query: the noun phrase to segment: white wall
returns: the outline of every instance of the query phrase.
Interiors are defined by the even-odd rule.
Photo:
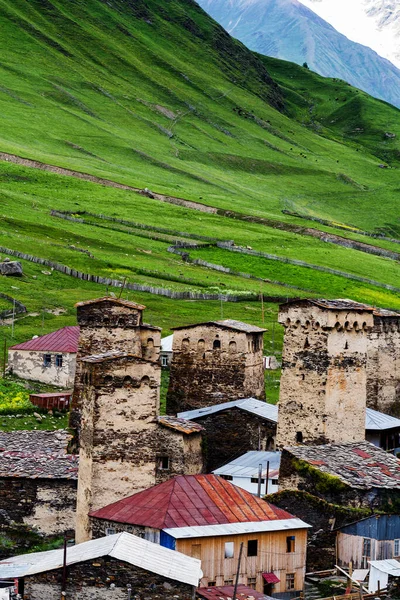
[[[8,366],[12,373],[23,379],[34,380],[65,388],[72,388],[74,383],[76,360],[76,353],[70,353],[43,352],[20,350],[9,350],[8,355]],[[44,366],[44,357],[45,353],[51,355],[51,366]],[[56,366],[56,355],[62,354],[63,359],[61,368]]]

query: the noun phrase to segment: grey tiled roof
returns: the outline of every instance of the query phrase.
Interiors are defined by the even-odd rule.
[[[5,478],[11,477],[16,478],[77,479],[78,473],[78,456],[66,454],[67,444],[71,436],[66,430],[52,431],[26,431],[0,432],[0,477]]]
[[[297,458],[305,461],[321,471],[338,477],[350,487],[363,489],[380,488],[396,488],[400,490],[400,461],[392,455],[368,442],[333,444],[318,446],[303,446],[284,448],[291,454]]]

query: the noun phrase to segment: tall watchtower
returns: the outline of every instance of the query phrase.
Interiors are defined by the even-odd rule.
[[[373,326],[373,308],[350,300],[299,300],[280,305],[279,320],[285,328],[282,371],[279,402],[277,438],[277,446],[292,446],[297,443],[310,444],[319,444],[361,441],[365,439],[366,393],[368,335]]]
[[[265,399],[263,355],[263,335],[265,329],[234,320],[221,320],[174,328],[173,345],[173,356],[171,365],[170,382],[167,398],[167,413],[172,414],[241,398],[255,397]]]

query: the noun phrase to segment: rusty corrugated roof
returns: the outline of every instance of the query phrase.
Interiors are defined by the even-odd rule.
[[[9,350],[21,350],[34,351],[68,353],[76,353],[78,349],[79,331],[80,330],[79,326],[67,326],[53,332],[10,347]]]
[[[146,306],[130,301],[118,298],[111,297],[109,296],[79,302],[75,304],[75,307],[85,306],[93,304],[98,304],[103,302],[107,302],[124,306],[140,310],[145,310]]]
[[[90,516],[122,523],[152,527],[156,529],[236,523],[255,522],[289,519],[294,518],[287,512],[274,506],[221,478],[214,475],[190,475],[179,476],[123,499],[91,513]]]
[[[172,416],[158,416],[158,422],[162,425],[166,427],[186,434],[199,433],[205,429],[202,426],[192,421]]]

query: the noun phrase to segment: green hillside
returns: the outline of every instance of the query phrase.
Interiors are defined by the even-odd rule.
[[[350,297],[360,301],[400,309],[400,224],[399,219],[400,111],[338,81],[327,80],[294,65],[255,55],[230,37],[191,0],[108,0],[0,0],[0,109],[1,113],[0,148],[1,257],[17,251],[32,258],[22,261],[25,275],[22,279],[0,278],[0,292],[25,303],[28,313],[18,316],[12,340],[10,320],[3,321],[1,332],[9,343],[75,322],[74,302],[106,293],[107,286],[77,278],[32,260],[45,259],[81,272],[127,283],[121,294],[148,305],[147,319],[162,326],[166,334],[173,325],[224,316],[262,324],[261,293],[264,297],[267,351],[279,352],[282,332],[275,324],[278,299],[300,296]],[[164,291],[223,295],[217,300],[174,299],[160,295]],[[172,252],[170,247],[183,242],[200,243],[203,247],[185,249],[186,257]],[[128,289],[133,283],[158,289],[157,294]],[[97,178],[133,187],[124,190]],[[320,231],[338,236],[323,242]],[[367,236],[363,233],[385,233],[388,239]],[[346,240],[367,245],[348,249]],[[83,173],[93,176],[89,182],[76,177]],[[214,269],[195,263],[201,260],[215,265]],[[233,241],[236,246],[222,247],[216,243]],[[0,311],[11,303],[2,297]],[[200,203],[183,205],[179,198]],[[60,167],[47,172],[44,165]],[[110,283],[108,290],[120,294]]]

